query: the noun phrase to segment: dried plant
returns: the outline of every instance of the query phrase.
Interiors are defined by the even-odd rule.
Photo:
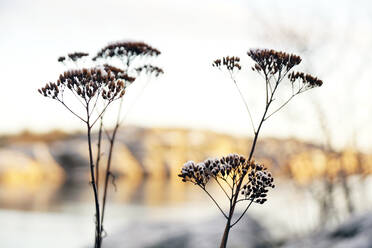
[[[95,247],[101,247],[103,231],[101,215],[104,215],[100,210],[100,202],[98,192],[98,178],[97,169],[95,172],[95,163],[93,159],[92,146],[92,139],[91,132],[93,127],[96,123],[104,114],[110,104],[123,97],[126,91],[126,87],[136,79],[129,76],[121,69],[109,66],[101,66],[95,68],[83,69],[67,71],[60,75],[58,80],[47,84],[42,88],[37,91],[44,96],[51,98],[59,102],[86,125],[90,166],[90,181],[94,195],[95,207]],[[76,110],[76,106],[72,106],[68,103],[64,99],[67,92],[71,93],[78,101],[81,105],[83,110],[81,113]]]
[[[226,248],[230,230],[244,215],[253,202],[263,204],[266,200],[268,188],[274,188],[272,175],[266,170],[264,166],[257,163],[253,160],[253,156],[257,142],[258,137],[264,122],[284,107],[296,96],[310,89],[321,86],[323,82],[315,77],[301,72],[291,72],[292,68],[301,63],[301,59],[299,56],[267,49],[251,49],[247,54],[255,63],[251,69],[261,75],[265,83],[265,107],[257,127],[254,125],[254,121],[248,105],[241,91],[235,78],[235,74],[242,69],[239,57],[225,57],[214,61],[212,66],[222,70],[226,70],[238,91],[243,101],[250,119],[254,137],[250,150],[249,155],[247,159],[238,155],[230,155],[219,159],[207,160],[202,163],[187,162],[183,167],[180,176],[184,182],[190,182],[202,188],[213,201],[227,220],[222,239],[220,244],[220,248]],[[229,209],[226,213],[220,206],[211,194],[207,191],[206,187],[211,178],[217,182],[229,201]],[[278,95],[278,90],[286,81],[290,84],[291,93],[287,100],[283,101],[272,110],[273,103],[276,99],[274,96]],[[247,203],[244,212],[237,218],[233,220],[235,208],[239,202]],[[231,192],[225,191],[225,187],[230,188]]]
[[[95,198],[101,199],[100,206],[100,214],[96,216],[96,220],[98,231],[96,231],[96,245],[100,247],[102,240],[102,234],[106,232],[103,225],[104,221],[109,182],[111,177],[114,185],[115,176],[111,171],[111,165],[116,137],[119,128],[124,121],[126,116],[122,117],[121,113],[122,111],[123,98],[121,97],[125,92],[126,88],[131,84],[139,77],[146,75],[148,76],[148,82],[150,77],[157,77],[164,73],[161,68],[144,62],[151,58],[160,55],[160,51],[143,42],[126,41],[123,41],[110,44],[100,50],[92,59],[98,67],[107,72],[112,76],[118,79],[124,80],[126,83],[122,92],[119,96],[120,100],[116,123],[111,133],[105,128],[104,121],[105,111],[100,112],[96,109],[94,113],[92,108],[89,112],[90,114],[99,113],[94,122],[100,121],[97,144],[97,152],[94,166],[96,170],[93,173],[95,177]],[[103,133],[105,134],[109,142],[106,167],[104,170],[104,181],[102,186],[100,182],[100,168]],[[83,58],[87,58],[90,54],[81,52],[74,52],[67,55],[59,57],[57,61],[67,65],[67,62],[73,62],[77,68]],[[109,97],[114,97],[110,91],[113,86],[109,86],[109,90],[103,88],[100,93],[104,101],[111,98]],[[53,83],[40,90],[43,95],[52,96],[49,89],[50,87],[54,88],[60,85],[57,81],[56,85]],[[55,99],[59,101],[81,120],[86,121],[78,115],[69,107],[63,102],[63,98],[56,97]],[[87,92],[77,87],[67,86],[71,88],[76,96],[80,96],[81,92]],[[110,65],[116,58],[122,63],[120,68]],[[93,87],[92,93],[94,95],[97,87]],[[103,187],[102,194],[100,191],[100,186]],[[143,87],[141,93],[142,93],[145,87]],[[96,107],[97,102],[93,105]],[[89,77],[85,80],[89,81]],[[129,108],[133,106],[134,102]],[[97,239],[97,232],[99,237]],[[127,109],[126,114],[129,112]]]
[[[145,75],[157,77],[164,73],[162,69],[156,66],[149,64],[140,64],[135,67],[132,65],[137,58],[146,59],[160,55],[160,51],[150,46],[143,42],[122,41],[113,43],[101,49],[92,60],[97,62],[101,61],[106,62],[111,62],[112,59],[119,59],[122,63],[123,69],[128,73],[134,74],[135,78]],[[105,128],[103,122],[103,115],[101,119],[98,136],[96,168],[96,174],[99,175],[99,171],[101,152],[101,148],[102,132],[104,131],[109,142],[109,148],[104,180],[102,201],[101,228],[101,232],[105,231],[103,227],[108,191],[108,183],[111,176],[114,181],[115,177],[111,172],[111,164],[116,136],[120,127],[125,119],[126,115],[122,116],[121,112],[122,112],[123,99],[121,99],[117,115],[116,123],[111,133],[111,135]],[[105,67],[115,71],[116,67],[113,67],[107,64],[104,64]],[[130,105],[126,112],[129,113],[129,111],[133,105]],[[143,87],[140,93],[142,93],[145,87]],[[97,184],[99,184],[99,180],[97,176]],[[121,72],[120,68],[117,73]]]
[[[127,41],[121,41],[119,42],[115,42],[108,45],[101,49],[93,59],[95,61],[99,59],[116,58],[120,59],[129,67],[135,58],[154,57],[160,55],[160,51],[154,48],[143,42]]]
[[[250,162],[241,155],[231,154],[230,155],[216,159],[208,159],[203,162],[195,164],[192,160],[185,163],[179,175],[182,179],[183,182],[190,182],[200,187],[212,199],[227,220],[229,215],[225,213],[220,206],[211,195],[206,188],[206,186],[210,180],[217,182],[229,201],[231,208],[232,201],[237,194],[237,202],[249,201],[248,205],[243,213],[235,222],[230,225],[232,227],[240,220],[253,202],[263,204],[266,200],[268,189],[266,188],[274,188],[273,180],[271,173],[267,172],[267,168],[254,162],[255,161]],[[237,189],[238,182],[246,175],[248,175],[248,181],[244,185],[240,193]],[[224,183],[227,185],[227,190],[222,184]]]
[[[137,77],[144,75],[151,77],[157,77],[164,73],[162,69],[156,66],[149,64],[144,64],[143,60],[160,55],[160,51],[142,42],[123,41],[113,43],[101,49],[92,60],[96,63],[97,68],[78,70],[66,72],[63,76],[68,78],[62,80],[61,76],[57,83],[51,83],[38,91],[45,96],[49,96],[59,101],[72,113],[87,124],[88,130],[88,139],[90,158],[92,183],[94,194],[96,209],[96,230],[95,247],[101,247],[103,235],[106,233],[103,225],[104,221],[108,190],[109,178],[115,179],[113,173],[111,173],[111,164],[116,136],[120,126],[126,117],[121,115],[123,100],[122,96],[125,94],[127,87],[135,81]],[[67,87],[77,98],[81,97],[85,99],[81,102],[86,110],[87,114],[86,119],[75,112],[71,107],[66,105],[63,99],[63,94]],[[104,123],[105,111],[109,104],[120,97],[120,100],[116,123],[111,133],[105,128]],[[102,142],[104,132],[109,142],[109,151],[107,155],[107,162],[104,175],[103,190],[101,194],[99,190],[100,186],[100,169]],[[65,61],[74,62],[77,67],[81,59],[90,55],[88,53],[76,52],[58,58],[58,62],[65,64]],[[92,150],[91,131],[93,126],[100,119],[98,135],[96,160],[93,162]],[[112,59],[119,59],[122,63],[122,68],[115,67],[110,64]],[[97,108],[99,101],[103,101],[103,110],[98,110]],[[90,98],[96,97],[93,107]],[[95,115],[94,121],[90,122],[92,119],[91,115]]]
[[[83,52],[73,52],[75,53],[70,53],[66,56],[61,56],[58,58],[58,62],[63,63],[64,63],[68,60],[76,63],[78,61],[84,57],[90,56],[88,55],[90,54]]]

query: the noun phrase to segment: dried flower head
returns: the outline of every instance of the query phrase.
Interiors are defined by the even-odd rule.
[[[267,172],[266,168],[263,166],[258,164],[254,164],[251,166],[251,170],[248,175],[248,183],[245,184],[242,189],[241,194],[248,200],[252,200],[256,202],[257,203],[263,204],[267,199],[268,188],[274,188],[275,186],[273,183],[274,180],[271,174],[272,173]]]
[[[67,71],[60,75],[56,83],[52,83],[46,84],[46,86],[38,90],[40,94],[44,95],[46,97],[50,97],[62,101],[63,99],[63,94],[66,87],[78,96],[82,98],[87,102],[97,94],[100,94],[104,100],[112,101],[123,96],[125,92],[126,82],[133,82],[134,78],[127,76],[122,70],[112,67],[105,66],[107,67],[101,67]]]
[[[157,77],[165,72],[160,68],[156,66],[154,66],[150,64],[148,64],[135,68],[135,70],[138,74],[142,74],[143,73],[149,75],[155,75],[153,76]]]
[[[226,56],[228,57],[222,57],[224,58],[215,60],[212,64],[213,67],[216,67],[220,69],[222,67],[226,68],[229,71],[234,71],[234,69],[241,70],[241,67],[239,63],[241,58],[233,56],[232,57]]]
[[[75,62],[79,60],[84,57],[89,56],[89,54],[88,53],[80,52],[76,52],[72,53],[69,53],[67,56],[68,59],[74,62]],[[62,62],[61,63],[65,62],[66,58],[65,56],[62,56],[58,58],[58,62]]]
[[[252,49],[247,52],[248,56],[252,58],[256,63],[252,70],[260,72],[261,70],[266,75],[287,72],[293,68],[296,65],[300,64],[302,59],[296,55],[278,51],[266,49]]]
[[[233,185],[236,185],[243,176],[248,175],[248,181],[240,191],[244,198],[244,200],[250,200],[259,203],[264,203],[266,199],[268,188],[274,188],[273,180],[271,173],[269,173],[265,167],[254,162],[247,161],[243,156],[235,154],[231,154],[217,159],[208,159],[203,162],[197,164],[193,161],[189,161],[182,166],[181,173],[177,176],[181,177],[183,182],[190,182],[205,189],[206,186],[210,179],[221,180],[227,182],[231,180]]]
[[[126,58],[135,57],[156,56],[160,55],[160,51],[154,48],[143,42],[142,42],[123,41],[125,42],[116,42],[108,45],[100,50],[97,54],[93,59],[94,60],[99,59],[97,58],[120,57],[128,57]]]
[[[64,56],[60,56],[58,59],[58,62],[64,62],[66,58]]]
[[[106,71],[110,71],[115,77],[117,79],[121,79],[127,81],[128,83],[132,83],[134,82],[136,78],[129,76],[128,75],[125,71],[119,68],[112,66],[108,64],[104,64],[103,66]]]
[[[84,57],[89,56],[89,54],[88,53],[80,52],[76,52],[68,54],[68,56],[71,60],[75,62],[76,61]]]
[[[288,77],[289,79],[292,84],[295,83],[296,80],[300,80],[305,87],[308,88],[320,87],[323,83],[322,80],[319,79],[309,74],[305,74],[302,72],[293,72],[288,75]]]
[[[205,187],[211,176],[209,172],[208,173],[204,163],[200,163],[196,164],[192,161],[187,161],[184,165],[179,176],[182,177],[182,181],[187,182],[185,181],[189,181],[195,184],[200,186]]]
[[[278,51],[266,49],[252,49],[248,52],[248,56],[252,58],[256,63],[251,69],[259,73],[263,73],[266,83],[266,91],[270,88],[271,96],[270,98],[267,93],[267,103],[272,103],[273,95],[276,91],[277,87],[287,75],[292,87],[292,94],[288,101],[287,101],[281,106],[276,110],[272,113],[275,113],[279,110],[285,105],[295,96],[301,93],[313,88],[322,86],[323,82],[317,78],[311,75],[300,72],[296,72],[289,73],[290,70],[295,66],[301,63],[301,58],[296,55]],[[272,114],[268,115],[271,116]]]

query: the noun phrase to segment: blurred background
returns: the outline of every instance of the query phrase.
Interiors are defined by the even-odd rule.
[[[323,86],[300,95],[264,125],[254,158],[264,163],[274,174],[277,187],[269,193],[268,202],[261,206],[253,205],[242,222],[233,229],[229,244],[233,247],[371,247],[372,215],[371,211],[372,135],[370,125],[372,117],[372,87],[370,75],[372,52],[372,4],[367,0],[314,1],[229,1],[221,0],[189,1],[151,0],[101,1],[44,1],[1,0],[0,5],[0,71],[2,75],[0,97],[0,217],[3,227],[0,232],[0,247],[90,247],[94,234],[93,197],[88,181],[88,158],[86,138],[83,124],[59,104],[38,94],[37,89],[58,78],[58,74],[77,65],[65,66],[57,62],[58,57],[77,51],[87,52],[93,55],[108,43],[121,40],[143,41],[163,52],[153,63],[163,68],[166,74],[150,81],[140,79],[128,89],[124,102],[125,123],[120,130],[114,154],[113,169],[116,179],[110,188],[105,227],[109,236],[104,241],[104,247],[217,247],[224,227],[224,219],[207,196],[197,188],[181,182],[176,175],[186,160],[201,161],[208,157],[222,156],[231,153],[248,154],[252,140],[250,122],[240,98],[229,77],[211,66],[214,60],[223,56],[240,56],[243,69],[236,78],[252,111],[254,122],[258,122],[263,111],[264,97],[261,78],[249,69],[253,64],[245,53],[251,48],[271,48],[301,55],[303,60],[298,69],[323,79]],[[223,195],[212,185],[211,190],[223,205]],[[107,120],[108,127],[116,120],[114,115]]]

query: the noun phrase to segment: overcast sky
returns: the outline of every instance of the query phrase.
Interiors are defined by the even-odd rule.
[[[332,138],[338,146],[349,145],[355,136],[360,147],[371,147],[369,125],[372,106],[371,99],[372,94],[370,72],[371,65],[372,9],[368,1],[226,1],[219,0],[189,1],[159,0],[94,1],[1,0],[0,5],[0,70],[1,74],[0,109],[1,114],[0,133],[13,133],[26,129],[43,132],[53,129],[76,130],[82,128],[82,124],[55,101],[42,97],[36,90],[50,81],[54,81],[65,68],[56,62],[57,57],[76,51],[85,51],[93,54],[109,42],[120,40],[133,40],[144,41],[160,50],[163,54],[153,62],[164,68],[166,73],[158,79],[151,81],[145,91],[135,103],[128,114],[127,123],[142,126],[171,126],[209,129],[241,135],[251,135],[249,120],[236,90],[227,76],[211,67],[212,60],[227,55],[236,55],[242,57],[242,65],[246,70],[237,78],[257,121],[262,111],[262,93],[260,89],[260,78],[248,69],[252,64],[245,54],[249,48],[266,47],[294,52],[303,57],[302,69],[322,78],[325,83],[324,87],[310,91],[298,97],[284,110],[265,123],[263,134],[268,136],[295,137],[320,142],[324,140],[319,123],[317,107],[327,116],[326,123],[332,131]],[[130,106],[138,94],[145,81],[139,81],[126,95],[125,110]]]

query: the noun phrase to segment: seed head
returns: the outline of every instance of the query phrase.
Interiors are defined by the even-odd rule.
[[[302,82],[306,89],[315,88],[313,87],[318,87],[322,86],[323,82],[319,79],[309,74],[305,74],[302,72],[293,72],[288,75],[289,81],[293,84],[296,80],[300,80]]]
[[[273,183],[274,181],[273,177],[272,177],[271,173],[267,172],[266,168],[262,165],[256,164],[255,165],[250,167],[252,168],[248,174],[248,182],[244,185],[242,189],[241,194],[244,195],[245,199],[252,200],[257,203],[263,204],[267,199],[266,200],[268,189],[266,188],[273,188],[275,187]]]
[[[141,56],[139,57],[152,56],[156,56],[160,55],[160,51],[154,48],[143,42],[121,41],[123,42],[116,42],[108,45],[100,50],[97,54],[93,59],[94,61],[99,58],[118,57],[128,57],[126,58]]]
[[[147,64],[136,68],[135,70],[138,74],[142,74],[142,73],[150,75],[155,75],[153,76],[157,77],[165,72],[160,68],[155,66],[154,66],[150,64]]]
[[[221,59],[216,59],[212,64],[213,67],[221,68],[222,67],[226,68],[227,70],[232,72],[235,70],[241,70],[241,67],[239,63],[241,58],[232,56],[233,57],[227,56],[227,57],[223,57],[221,61]]]
[[[129,76],[123,71],[117,68],[106,65],[104,66],[91,68],[87,69],[88,68],[67,71],[60,75],[56,83],[52,83],[46,84],[46,86],[38,90],[38,92],[46,97],[50,97],[54,99],[62,100],[62,95],[66,87],[80,97],[87,101],[96,96],[97,93],[101,95],[104,100],[112,101],[123,96],[125,92],[126,82],[129,84],[135,80],[135,78]]]
[[[266,49],[252,49],[247,52],[247,55],[253,59],[256,63],[252,70],[257,71],[263,71],[265,75],[274,74],[278,73],[287,72],[293,68],[296,65],[300,64],[302,59],[296,55],[278,51]]]
[[[80,52],[73,52],[75,53],[71,53],[67,55],[71,60],[75,62],[80,59],[84,57],[89,56],[89,54],[88,53]]]

